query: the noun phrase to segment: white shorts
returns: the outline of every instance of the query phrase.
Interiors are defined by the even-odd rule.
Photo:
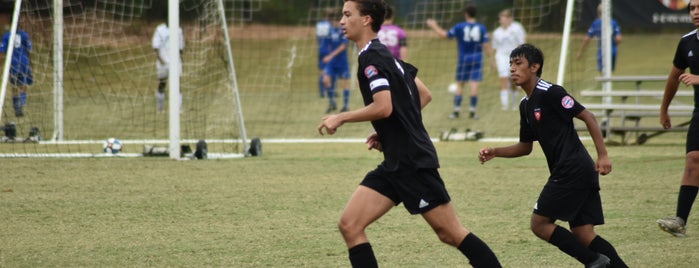
[[[167,65],[165,65],[157,64],[157,73],[158,79],[165,79],[167,78],[169,73],[169,69]]]
[[[510,59],[508,54],[504,54],[496,53],[495,58],[498,72],[498,76],[501,78],[506,77],[510,77],[510,68],[509,63]]]

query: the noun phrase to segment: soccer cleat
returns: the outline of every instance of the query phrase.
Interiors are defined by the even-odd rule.
[[[453,111],[449,116],[450,119],[455,119],[459,117],[459,112],[457,111]]]
[[[685,224],[684,220],[678,217],[670,217],[668,218],[658,219],[656,222],[661,229],[666,232],[671,234],[676,237],[686,237],[686,231]]]
[[[469,118],[474,119],[479,119],[478,115],[474,112],[476,111],[470,111],[469,114]]]
[[[586,268],[601,268],[610,267],[611,263],[610,264],[610,260],[607,256],[598,253],[598,258],[594,261],[585,265]]]
[[[338,109],[337,108],[335,105],[330,105],[326,111],[326,114],[328,114]]]

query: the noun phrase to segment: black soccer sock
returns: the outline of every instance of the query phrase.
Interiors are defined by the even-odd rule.
[[[355,246],[349,249],[349,257],[351,264],[353,268],[371,268],[378,267],[377,261],[371,246],[369,242],[363,243]]]
[[[553,245],[557,247],[562,251],[567,254],[573,257],[583,264],[586,264],[596,260],[598,257],[597,253],[586,247],[568,230],[560,226],[556,226],[548,242]]]
[[[677,208],[676,216],[682,218],[687,224],[688,217],[691,210],[693,204],[696,198],[699,187],[686,185],[681,185],[678,197]]]
[[[499,262],[493,251],[487,246],[487,244],[480,239],[474,234],[470,232],[464,239],[457,248],[460,251],[469,259],[470,263],[473,267],[489,267],[487,268],[496,267],[502,267]]]
[[[602,254],[610,258],[611,262],[611,268],[629,268],[620,257],[614,247],[607,241],[600,236],[596,236],[591,242],[588,248],[594,251]]]

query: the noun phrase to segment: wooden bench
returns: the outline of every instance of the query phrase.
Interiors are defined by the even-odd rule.
[[[642,144],[651,138],[669,132],[676,132],[687,131],[687,126],[689,122],[685,122],[670,129],[664,129],[658,122],[656,126],[640,126],[641,119],[645,117],[658,117],[660,112],[660,101],[664,94],[664,90],[622,90],[612,91],[590,90],[585,90],[580,92],[580,96],[591,97],[617,97],[621,99],[621,102],[602,103],[582,103],[586,108],[602,118],[602,130],[609,143],[612,134],[621,136],[621,144],[627,144],[627,134],[635,134],[635,144]],[[682,104],[674,101],[669,107],[669,112],[671,117],[691,117],[694,109],[694,105]],[[678,90],[675,97],[692,97],[694,92],[690,90]],[[658,99],[655,104],[648,104],[640,103],[641,97],[652,97]],[[617,77],[618,81],[633,81],[638,77]],[[620,117],[620,124],[614,124],[611,117]],[[635,103],[627,103],[628,97],[636,97]],[[663,81],[660,76],[652,77],[653,81]],[[587,129],[583,126],[576,129],[580,130]],[[633,125],[627,125],[627,121],[633,122]]]

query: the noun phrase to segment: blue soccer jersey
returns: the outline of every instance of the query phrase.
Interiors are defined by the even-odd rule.
[[[598,38],[597,60],[598,66],[598,70],[601,71],[602,69],[602,46],[601,42],[602,26],[602,21],[598,18],[593,22],[587,32],[587,36],[591,38]],[[612,55],[612,70],[614,70],[615,65],[615,61],[617,53],[617,44],[615,36],[621,34],[621,30],[616,20],[612,19],[611,21],[612,27],[611,43]]]
[[[343,45],[348,46],[348,41],[342,32],[342,29],[339,27],[333,27],[331,30],[329,42],[331,47],[330,52],[334,51],[334,50]],[[349,64],[347,56],[347,48],[338,54],[331,60],[329,64],[335,67],[346,66]]]
[[[321,70],[324,66],[322,59],[332,51],[330,42],[331,34],[333,27],[331,22],[327,20],[322,20],[316,23],[316,37],[318,45],[318,66]]]
[[[489,36],[486,27],[482,24],[474,22],[462,22],[451,28],[447,33],[448,38],[457,40],[458,46],[458,58],[456,80],[459,81],[469,81],[467,80],[482,81],[482,75],[483,45],[489,42]]]
[[[32,44],[29,35],[25,32],[18,29],[14,41],[14,47],[12,56],[10,74],[13,81],[12,82],[16,84],[32,84],[32,77],[31,73],[29,53],[32,49]],[[0,53],[6,53],[8,49],[8,45],[10,37],[10,32],[8,32],[3,35],[0,45]]]

